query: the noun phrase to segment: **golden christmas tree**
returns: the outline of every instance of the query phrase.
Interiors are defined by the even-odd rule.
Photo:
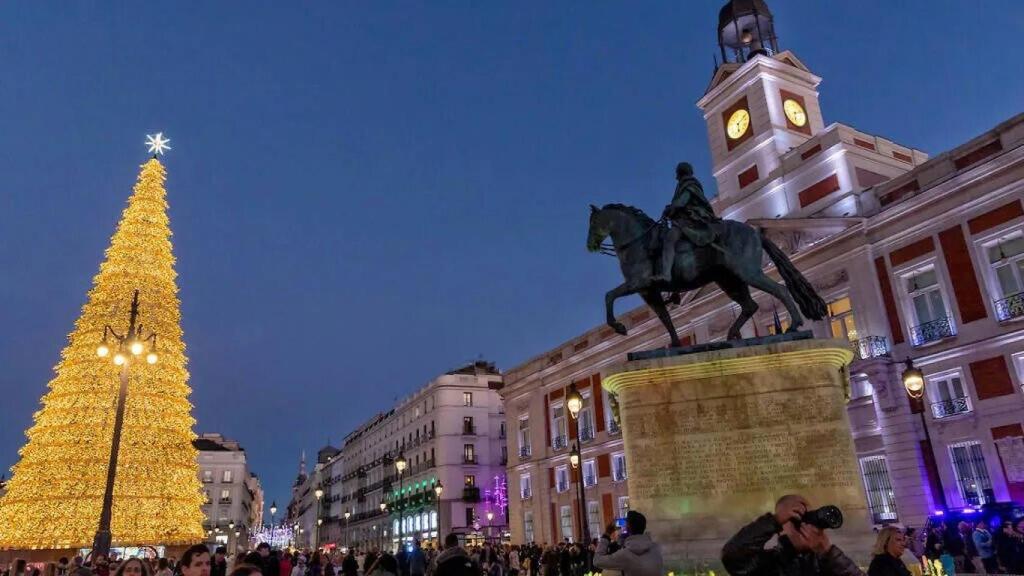
[[[166,200],[164,168],[156,156],[144,164],[85,303],[34,419],[5,495],[0,500],[0,548],[29,549],[64,549],[91,546],[99,524],[107,480],[121,377],[127,375],[123,425],[113,485],[110,532],[115,546],[195,543],[203,539],[202,495],[190,411],[188,379]],[[133,349],[128,341],[121,350],[116,340],[107,337],[108,350],[97,350],[107,336],[106,327],[123,336],[128,330],[129,310],[136,290],[138,294],[138,322],[157,338]],[[150,151],[161,153],[167,142],[158,136]]]

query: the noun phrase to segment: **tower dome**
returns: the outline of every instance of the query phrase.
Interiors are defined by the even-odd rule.
[[[778,52],[777,39],[774,31],[773,16],[764,0],[729,0],[721,9],[719,14],[718,37],[723,62],[745,62],[757,54],[770,55]]]

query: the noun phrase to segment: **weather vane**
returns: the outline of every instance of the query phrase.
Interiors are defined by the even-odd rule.
[[[149,148],[149,153],[159,154],[163,154],[165,150],[170,150],[171,148],[169,145],[170,140],[164,138],[162,132],[152,135],[146,135],[146,144]]]

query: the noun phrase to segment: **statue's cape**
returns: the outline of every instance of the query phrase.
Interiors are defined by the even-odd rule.
[[[691,191],[691,201],[699,205],[710,214],[714,216],[714,211],[709,202],[704,194],[702,185],[696,177],[691,176],[683,179],[678,182],[676,190],[676,197],[685,189]]]

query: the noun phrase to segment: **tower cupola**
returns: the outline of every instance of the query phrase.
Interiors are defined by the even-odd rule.
[[[743,63],[758,54],[769,56],[779,52],[775,33],[772,14],[764,0],[729,0],[721,9],[719,14],[718,37],[723,63],[728,62]]]

